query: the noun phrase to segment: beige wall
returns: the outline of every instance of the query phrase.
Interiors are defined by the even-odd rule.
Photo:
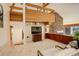
[[[3,8],[3,17],[4,27],[2,28],[0,28],[0,47],[7,43],[9,39],[10,35],[9,37],[9,12],[10,8],[9,10],[9,5],[5,3],[6,4],[2,4]]]

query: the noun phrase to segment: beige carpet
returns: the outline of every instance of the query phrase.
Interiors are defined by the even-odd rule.
[[[5,46],[1,48],[0,49],[0,55],[5,56],[37,56],[37,50],[41,49],[45,50],[44,49],[52,48],[59,42],[55,42],[51,40],[47,39],[45,39],[45,40],[37,42],[33,43],[35,42],[31,42],[24,44],[26,45],[18,45],[14,47]],[[60,42],[60,44],[61,44],[61,43]]]

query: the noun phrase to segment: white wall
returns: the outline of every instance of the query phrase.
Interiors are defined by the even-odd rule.
[[[27,25],[26,23],[25,30],[25,42],[31,42],[32,40],[31,28],[31,25]],[[28,39],[27,37],[28,35]]]
[[[0,28],[0,47],[7,43],[8,42],[10,38],[9,33],[10,33],[9,30],[9,12],[10,8],[9,10],[9,4],[5,4],[7,3],[3,4],[2,3],[3,9],[3,17],[4,27],[2,28]]]
[[[26,39],[25,37],[26,41],[27,42],[33,41],[32,40],[31,27],[34,26],[41,26],[42,28],[42,39],[45,39],[45,26],[42,24],[35,24],[37,25],[30,23],[26,23],[25,29],[26,27],[25,31],[26,29],[25,35]],[[29,36],[29,38],[26,37]]]
[[[15,21],[9,23],[11,24],[9,25],[13,26],[13,37],[12,35],[13,42],[14,44],[19,43],[24,41],[24,43],[31,42],[32,40],[31,27],[34,26],[41,26],[42,28],[42,39],[45,39],[45,26],[40,24],[35,25],[30,23],[26,23],[25,26],[25,40],[22,41],[21,36],[22,38],[22,32],[20,32],[24,29],[23,26],[23,22],[13,22]],[[28,35],[28,39],[27,37]]]

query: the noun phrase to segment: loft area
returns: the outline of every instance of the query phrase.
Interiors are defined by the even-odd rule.
[[[55,14],[57,14],[62,18],[59,14],[52,9],[48,8],[45,7],[50,4],[48,3],[43,5],[45,6],[42,7],[34,4],[28,3],[26,3],[25,6],[26,10],[25,13],[25,17],[27,22],[46,22],[44,23],[49,22],[55,22]],[[10,11],[11,9],[10,16],[10,20],[13,21],[22,21],[23,19],[23,13],[22,13],[23,8],[18,6],[19,7],[15,6],[17,4],[13,3],[11,7],[10,5]],[[36,10],[33,10],[33,8],[36,8]],[[28,8],[33,7],[30,9]],[[21,12],[19,12],[20,10]],[[22,4],[21,3],[21,5],[22,5]],[[14,12],[14,10],[15,10],[15,11]],[[16,16],[15,17],[15,15],[16,15]],[[30,17],[29,18],[29,16],[30,16]]]

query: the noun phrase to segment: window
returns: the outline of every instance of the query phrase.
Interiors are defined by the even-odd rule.
[[[66,34],[70,35],[71,33],[71,27],[66,27],[65,30],[65,34]]]

